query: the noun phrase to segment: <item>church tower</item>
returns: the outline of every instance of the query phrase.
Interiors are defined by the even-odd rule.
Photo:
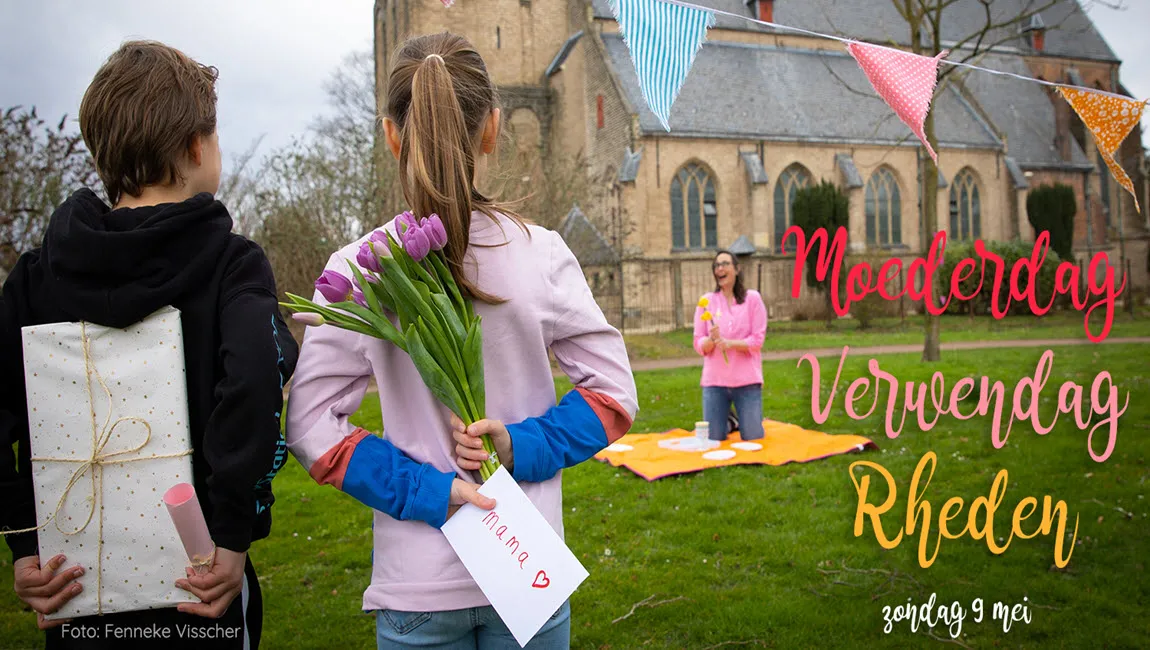
[[[576,0],[456,0],[451,8],[444,7],[440,0],[376,0],[374,11],[374,34],[376,105],[380,114],[385,105],[386,79],[393,51],[409,36],[447,31],[463,35],[474,44],[485,61],[498,90],[506,127],[518,147],[537,150],[539,156],[546,154],[551,134],[554,98],[547,82],[546,71],[556,52],[570,34],[573,20],[583,3]]]

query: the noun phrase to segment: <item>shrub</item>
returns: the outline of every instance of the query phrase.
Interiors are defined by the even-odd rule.
[[[826,228],[828,238],[833,238],[838,228],[849,228],[849,199],[836,185],[824,180],[819,184],[800,189],[796,193],[792,209],[793,220],[795,225],[802,229],[809,242],[819,228]],[[829,275],[825,280],[819,281],[816,276],[817,256],[810,256],[807,261],[806,282],[809,287],[822,290],[826,294],[827,307],[827,325],[830,326],[832,316],[830,288],[831,279]]]
[[[853,302],[850,309],[850,314],[858,323],[860,329],[869,329],[875,319],[895,313],[897,306],[897,302],[888,301],[876,292],[866,295],[861,301]],[[852,268],[857,264],[864,263],[869,265],[872,270],[873,276],[877,278],[881,272],[882,266],[890,257],[876,254],[852,256],[846,264],[846,268]],[[891,294],[897,293],[897,279],[891,281],[891,285],[887,287],[887,291]]]
[[[1053,185],[1042,185],[1029,191],[1026,205],[1029,221],[1034,228],[1037,234],[1047,230],[1050,235],[1050,247],[1063,259],[1073,259],[1074,218],[1077,210],[1076,198],[1073,188],[1060,182]]]
[[[890,304],[877,294],[868,294],[863,300],[853,303],[851,309],[851,316],[857,320],[859,325],[859,329],[869,329],[875,319],[884,316],[889,315],[890,309]]]
[[[1003,284],[999,301],[1001,305],[1009,295],[1011,271],[1017,260],[1030,257],[1033,251],[1032,247],[1019,241],[1006,242],[984,241],[987,251],[1001,257],[1004,261]],[[981,279],[983,287],[971,301],[960,302],[953,297],[945,313],[952,314],[966,313],[989,314],[994,285],[994,270],[988,261],[986,268],[986,277]],[[978,263],[973,244],[965,243],[948,247],[939,274],[939,293],[944,296],[950,292],[951,279],[959,262],[965,258],[973,258]],[[1045,306],[1053,295],[1056,270],[1063,259],[1051,249],[1039,270],[1036,297],[1039,306]],[[960,292],[968,296],[975,291],[980,281],[981,270],[977,265],[972,273],[959,284]],[[1012,301],[1007,314],[1014,315],[1031,314],[1029,300]],[[1065,297],[1054,306],[1059,308],[1065,301]]]

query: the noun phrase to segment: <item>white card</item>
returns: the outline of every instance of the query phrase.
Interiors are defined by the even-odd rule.
[[[586,578],[590,575],[505,469],[501,468],[478,489],[483,495],[496,499],[495,510],[485,511],[469,504],[464,505],[441,529],[463,563],[521,647],[525,646]]]

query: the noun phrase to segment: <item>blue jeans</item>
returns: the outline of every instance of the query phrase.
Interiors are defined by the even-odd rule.
[[[764,437],[762,421],[762,384],[754,384],[735,388],[703,386],[703,409],[704,419],[709,423],[710,439],[720,441],[725,440],[728,434],[728,414],[733,403],[740,423],[740,433],[742,440],[754,440]]]
[[[387,610],[377,611],[377,646],[379,650],[396,650],[412,648],[431,648],[437,650],[519,650],[519,644],[491,606],[436,612],[406,612]],[[570,605],[568,601],[547,621],[526,646],[526,650],[567,650],[570,645]]]

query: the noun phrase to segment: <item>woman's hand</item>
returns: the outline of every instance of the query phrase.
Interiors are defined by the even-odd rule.
[[[719,329],[717,325],[712,324],[710,330],[710,334],[709,334],[711,341],[717,344],[721,342],[722,340]]]
[[[488,454],[483,448],[481,436],[489,435],[494,446],[498,462],[510,472],[513,467],[513,454],[512,443],[509,433],[503,423],[497,420],[481,420],[466,427],[457,416],[452,415],[452,435],[457,444],[456,450],[459,467],[466,470],[478,471],[483,461],[488,460]]]
[[[38,627],[43,630],[69,622],[65,620],[47,620],[44,615],[55,613],[72,598],[82,591],[81,585],[72,581],[83,575],[84,571],[79,565],[64,571],[57,572],[66,560],[65,556],[59,554],[41,568],[38,556],[28,556],[14,561],[14,588],[18,597],[37,612]]]

